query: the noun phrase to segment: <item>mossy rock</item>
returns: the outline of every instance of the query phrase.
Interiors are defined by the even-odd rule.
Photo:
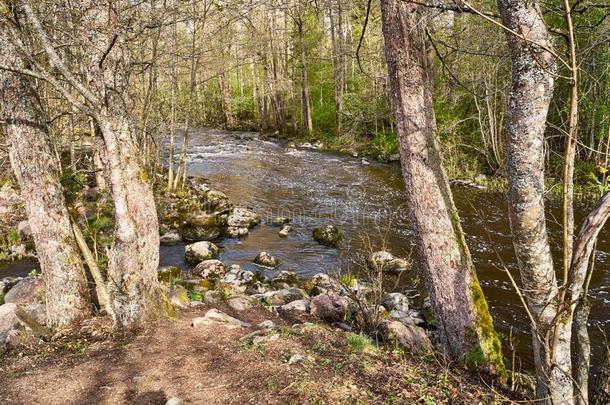
[[[158,268],[158,281],[165,283],[171,283],[177,280],[182,279],[184,275],[182,269],[176,266],[166,266]]]
[[[313,232],[313,239],[317,242],[323,245],[331,247],[336,247],[340,245],[344,239],[343,235],[336,226],[332,225],[327,225],[325,226],[316,228]]]
[[[221,222],[217,216],[200,213],[201,214],[190,215],[186,218],[186,222],[180,226],[179,232],[183,239],[190,241],[207,241],[217,239],[221,233]]]

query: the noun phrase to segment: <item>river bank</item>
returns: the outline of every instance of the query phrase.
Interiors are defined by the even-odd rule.
[[[415,357],[401,351],[378,346],[354,334],[316,323],[297,323],[274,316],[263,308],[254,308],[240,313],[220,304],[216,307],[253,325],[270,320],[276,323],[277,327],[260,336],[256,343],[243,338],[255,328],[228,328],[220,326],[191,327],[192,318],[202,316],[213,307],[205,305],[183,310],[172,320],[161,320],[136,333],[122,334],[103,330],[104,320],[98,320],[96,325],[85,325],[74,335],[59,338],[38,351],[27,351],[0,360],[0,370],[3,382],[0,386],[0,402],[7,404],[38,403],[98,403],[102,404],[135,403],[165,404],[192,403],[222,404],[259,403],[279,404],[290,403],[458,403],[462,404],[499,403],[515,399],[473,374],[444,365],[439,359]]]

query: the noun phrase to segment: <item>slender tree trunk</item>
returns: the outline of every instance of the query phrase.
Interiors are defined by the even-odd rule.
[[[313,132],[313,126],[309,88],[309,84],[306,60],[306,52],[303,22],[300,16],[297,24],[298,24],[300,47],[301,66],[302,92],[303,123],[304,123],[306,132],[310,134]]]
[[[229,84],[227,80],[225,71],[223,69],[219,75],[219,80],[221,91],[222,101],[222,105],[224,113],[225,121],[225,127],[229,129],[234,127],[235,125],[232,109],[232,101]]]
[[[509,213],[513,242],[519,265],[525,297],[530,311],[536,322],[532,327],[534,354],[536,369],[538,398],[554,404],[572,403],[574,397],[570,351],[571,322],[559,322],[556,326],[554,320],[559,310],[559,292],[547,233],[544,200],[544,133],[547,115],[554,87],[555,59],[552,53],[552,45],[537,2],[528,0],[497,0],[503,22],[512,32],[506,32],[512,60],[512,89],[507,114],[508,164],[509,190]]]
[[[91,311],[84,269],[75,241],[58,174],[58,165],[51,152],[50,141],[47,125],[42,113],[40,101],[29,78],[5,71],[0,71],[0,97],[2,114],[8,139],[10,160],[24,199],[24,203],[42,272],[45,288],[47,323],[50,327],[63,326],[90,315]],[[0,27],[0,64],[5,66],[23,67],[21,63],[16,57],[19,53],[9,40],[6,27]]]
[[[442,163],[432,102],[431,86],[424,30],[425,15],[421,7],[398,0],[382,0],[382,20],[386,55],[392,91],[392,103],[396,117],[403,176],[405,180],[408,204],[427,287],[436,316],[442,350],[452,359],[472,364],[503,375],[505,371],[502,358],[500,342],[494,330],[491,316],[474,269]]]
[[[343,16],[343,9],[341,0],[337,2],[337,12],[336,21],[332,6],[329,7],[329,17],[330,23],[333,54],[334,79],[335,87],[336,124],[336,131],[339,135],[342,131],[343,120],[344,100],[345,76],[345,60]],[[337,26],[334,25],[337,20]]]

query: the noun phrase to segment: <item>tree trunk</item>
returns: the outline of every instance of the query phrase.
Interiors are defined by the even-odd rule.
[[[512,89],[507,114],[509,198],[509,215],[514,247],[520,270],[524,293],[530,311],[536,322],[532,327],[534,354],[536,369],[538,398],[556,404],[573,402],[573,390],[571,373],[570,338],[571,322],[559,322],[556,332],[552,330],[555,326],[554,319],[558,311],[559,293],[547,234],[544,201],[544,133],[547,115],[554,87],[555,61],[547,29],[536,1],[522,0],[497,0],[503,22],[512,32],[506,33],[512,60]]]
[[[302,97],[303,121],[307,133],[311,134],[313,131],[313,125],[310,99],[309,92],[308,73],[307,71],[305,41],[304,36],[303,21],[299,16],[298,24],[300,43],[301,70],[302,88]]]
[[[113,243],[108,256],[108,289],[116,321],[125,326],[129,326],[158,315],[162,302],[161,292],[157,277],[157,270],[159,259],[159,230],[155,203],[146,172],[139,163],[137,149],[134,143],[128,120],[123,112],[114,109],[108,109],[99,116],[99,123],[106,147],[109,166],[110,182],[115,210],[115,231]]]
[[[89,295],[83,266],[74,238],[58,174],[58,165],[51,152],[49,135],[47,125],[42,115],[40,101],[29,78],[5,71],[0,71],[0,95],[2,114],[8,139],[10,160],[21,190],[44,281],[47,321],[48,327],[63,326],[90,315]],[[21,62],[14,56],[20,54],[9,40],[6,26],[0,30],[0,64],[4,66],[13,66],[21,68]]]
[[[486,301],[477,279],[442,163],[432,103],[431,84],[429,80],[430,68],[428,64],[423,23],[425,16],[420,7],[400,0],[383,0],[381,4],[385,50],[391,84],[393,108],[396,116],[403,176],[405,180],[407,199],[425,279],[435,313],[441,342],[441,349],[452,359],[478,366],[501,375],[505,374],[501,351],[501,344],[495,332]]]
[[[222,105],[224,114],[225,122],[225,127],[228,129],[233,128],[235,125],[234,119],[232,111],[232,102],[229,84],[226,78],[225,70],[222,70],[219,75],[219,80],[221,89]]]

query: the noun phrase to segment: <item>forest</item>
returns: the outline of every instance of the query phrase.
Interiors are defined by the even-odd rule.
[[[424,403],[522,403],[583,405],[610,403],[610,353],[608,299],[610,289],[610,81],[610,4],[603,0],[215,0],[0,0],[0,403]]]

